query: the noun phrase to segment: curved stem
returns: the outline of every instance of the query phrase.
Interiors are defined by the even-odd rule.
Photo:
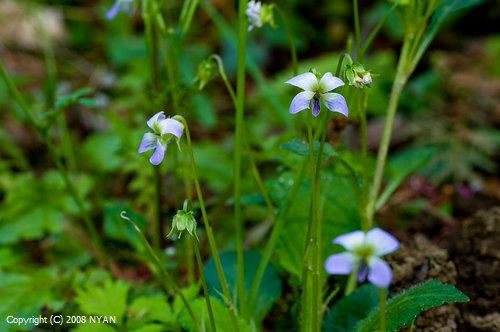
[[[198,242],[191,235],[191,240],[192,244],[195,248],[195,253],[198,266],[200,273],[200,278],[202,282],[202,286],[206,302],[210,320],[211,326],[211,331],[216,332],[216,326],[214,317],[207,286],[206,281],[204,274],[204,269]]]
[[[275,7],[279,13],[283,21],[284,25],[287,35],[289,43],[291,56],[292,60],[292,65],[294,76],[298,76],[298,63],[296,47],[293,34],[290,27],[288,20],[284,12],[279,5],[275,5]]]
[[[235,331],[239,331],[239,327],[238,327],[231,296],[220,260],[219,252],[218,251],[212,229],[209,223],[201,190],[197,174],[195,160],[193,151],[189,128],[185,119],[179,115],[173,116],[173,118],[183,123],[184,127],[188,150],[190,155],[191,163],[191,169],[199,202],[206,233],[211,251],[216,267],[217,272],[225,300],[227,304],[230,308],[229,309],[230,314]]]
[[[155,253],[153,249],[146,238],[142,232],[138,227],[130,218],[125,215],[125,210],[120,213],[121,218],[127,220],[133,227],[136,232],[139,236],[141,241],[145,248],[147,253],[150,257],[150,261],[155,265],[158,272],[161,280],[164,284],[165,289],[168,291],[168,287],[166,286],[171,286],[175,293],[180,297],[182,301],[193,321],[198,332],[202,332],[198,321],[189,303],[185,297],[181,290],[169,273],[164,267],[159,258]]]

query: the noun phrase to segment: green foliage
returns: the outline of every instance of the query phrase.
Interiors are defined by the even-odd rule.
[[[355,196],[350,180],[347,176],[333,174],[329,171],[322,171],[320,179],[322,206],[319,216],[323,226],[322,257],[325,258],[336,252],[336,248],[332,245],[332,240],[337,236],[360,228],[360,218],[357,208]],[[301,278],[302,264],[305,239],[310,207],[310,197],[311,187],[310,180],[306,178],[302,181],[297,195],[291,208],[286,217],[286,225],[279,239],[276,251],[276,256],[280,265],[288,271]],[[273,186],[279,192],[278,196],[285,197],[293,178],[292,174],[283,174]]]
[[[258,320],[262,320],[269,311],[274,303],[281,297],[281,281],[275,269],[272,265],[267,265],[260,287],[257,294],[255,309],[253,316]],[[221,262],[228,284],[230,290],[236,289],[237,277],[237,259],[236,252],[225,252],[220,255]],[[244,252],[244,258],[245,264],[244,268],[245,282],[245,288],[247,295],[259,263],[262,255],[256,251],[250,251],[248,250]],[[210,294],[224,301],[221,296],[222,291],[213,258],[210,258],[205,265],[205,275]],[[235,297],[234,292],[232,294],[233,300]]]
[[[123,319],[127,302],[127,295],[131,285],[121,280],[114,281],[107,278],[101,286],[98,286],[90,284],[76,290],[77,294],[75,300],[84,313],[105,316],[116,316],[117,320],[117,324],[123,324]]]
[[[322,332],[349,332],[354,331],[357,323],[361,320],[366,317],[373,307],[378,306],[380,299],[380,293],[379,289],[371,284],[365,284],[347,296],[340,299],[331,309],[324,318],[322,328]]]
[[[115,171],[123,164],[123,157],[119,154],[121,147],[120,137],[113,132],[100,132],[91,135],[87,138],[83,146],[83,155],[84,159],[92,169],[104,173]]]
[[[305,156],[309,156],[309,145],[307,142],[296,139],[291,141],[280,146],[283,149],[299,155]],[[325,142],[323,149],[323,158],[328,157],[333,157],[338,156],[338,154],[333,147],[329,144]],[[315,157],[316,159],[319,152],[320,146],[320,141],[313,141],[313,148]]]
[[[231,321],[230,315],[227,308],[223,304],[213,297],[210,297],[210,301],[214,316],[217,331],[224,332],[234,332],[234,327]],[[212,331],[210,326],[208,312],[206,305],[206,300],[203,298],[198,298],[190,302],[192,308],[194,313],[201,325],[205,327],[206,332]],[[179,321],[183,328],[191,332],[195,332],[197,331],[192,320],[187,311],[185,309],[180,312]],[[250,332],[253,330],[243,318],[237,316],[237,321],[240,332]]]
[[[26,274],[0,272],[0,316],[4,318],[0,322],[0,331],[14,331],[31,329],[33,325],[20,326],[8,324],[5,319],[9,315],[16,317],[29,317],[39,315],[41,308],[45,306],[53,312],[60,310],[64,306],[64,301],[58,293],[55,287],[60,278],[56,268],[52,267],[38,270],[34,270]]]
[[[377,201],[376,206],[378,208],[382,206],[405,178],[412,173],[423,167],[431,158],[434,152],[434,149],[429,147],[425,148],[410,148],[392,157],[388,160],[387,167],[388,165],[390,179],[387,185]]]
[[[417,317],[417,315],[425,309],[439,306],[445,303],[456,302],[468,302],[469,298],[461,292],[452,286],[443,284],[436,280],[432,280],[426,283],[412,287],[398,294],[387,301],[386,310],[386,326],[388,331],[394,331]],[[366,332],[376,330],[380,322],[380,308],[377,307],[371,311],[367,317],[361,321],[356,327],[356,332]]]

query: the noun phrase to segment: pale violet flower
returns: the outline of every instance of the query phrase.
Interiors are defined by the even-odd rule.
[[[332,255],[325,261],[325,268],[328,273],[339,275],[347,275],[351,273],[353,269],[357,267],[357,278],[359,282],[364,281],[367,276],[369,282],[380,288],[385,288],[389,286],[392,280],[392,273],[389,265],[383,260],[380,257],[396,250],[399,246],[398,240],[390,234],[378,228],[375,228],[365,233],[361,231],[356,231],[336,237],[333,241],[333,243],[342,245],[348,251],[341,253]]]
[[[182,135],[183,127],[182,122],[166,117],[163,112],[159,112],[152,117],[147,121],[147,125],[151,128],[153,132],[146,133],[143,137],[137,153],[142,153],[154,149],[155,151],[150,159],[151,164],[156,165],[160,164],[164,157],[169,142],[175,137],[178,141]]]
[[[318,116],[320,112],[320,100],[322,100],[325,106],[331,111],[342,113],[343,115],[348,116],[348,109],[345,98],[341,94],[329,92],[330,91],[344,85],[344,82],[339,78],[334,76],[329,72],[323,75],[319,81],[318,78],[313,72],[308,72],[299,75],[285,82],[303,89],[304,91],[297,94],[293,99],[290,106],[290,113],[293,114],[300,112],[301,110],[310,108],[311,100],[312,102],[312,113],[314,116]]]
[[[106,14],[106,19],[111,20],[120,12],[126,12],[130,13],[132,12],[132,8],[133,2],[136,0],[115,0],[114,4]]]
[[[274,4],[263,4],[259,1],[252,0],[248,2],[248,6],[246,10],[246,14],[250,23],[249,28],[248,26],[248,31],[250,31],[255,27],[259,28],[263,26],[263,25],[267,23],[274,27],[275,27],[274,21],[274,17],[273,12]]]

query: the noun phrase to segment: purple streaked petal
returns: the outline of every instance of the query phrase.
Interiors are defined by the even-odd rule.
[[[307,72],[294,77],[291,79],[285,82],[285,83],[293,85],[298,87],[306,91],[311,91],[317,86],[318,82],[317,78],[313,73]]]
[[[292,114],[296,114],[302,110],[310,107],[310,100],[314,97],[314,93],[310,91],[304,91],[299,93],[293,98],[293,99],[290,105],[290,111],[288,111]]]
[[[336,93],[324,93],[326,94],[321,94],[321,97],[326,107],[331,111],[338,112],[346,116],[348,116],[348,109],[345,98],[341,95]]]
[[[377,257],[371,257],[368,264],[369,266],[368,281],[380,288],[385,288],[389,286],[392,280],[392,272],[389,265],[381,259]]]
[[[156,150],[150,159],[150,163],[154,165],[159,165],[162,161],[164,157],[167,147],[167,145],[166,144],[162,144],[158,141],[156,146]]]
[[[365,233],[360,230],[341,235],[336,237],[333,241],[333,243],[342,245],[346,249],[351,251],[356,247],[364,245]]]
[[[178,121],[173,119],[168,118],[163,120],[159,121],[159,126],[161,130],[161,135],[168,134],[166,133],[171,134],[175,136],[176,136],[179,140],[182,134],[183,128],[183,127],[182,123]]]
[[[163,111],[160,111],[153,116],[147,121],[147,125],[153,130],[155,130],[155,123],[157,123],[160,121],[165,119],[166,117]],[[158,134],[160,134],[159,132]]]
[[[390,253],[396,250],[399,246],[399,241],[393,236],[387,232],[379,228],[375,228],[366,233],[366,244],[370,245],[375,248],[375,256],[382,256]]]
[[[331,274],[335,274],[348,275],[352,270],[355,264],[354,255],[347,252],[343,252],[345,253],[335,254],[328,257],[325,263],[325,268],[327,272]]]
[[[319,99],[318,98],[314,98],[312,101],[312,113],[315,117],[319,115],[320,111],[321,108]]]
[[[120,9],[120,0],[116,0],[113,5],[110,9],[106,14],[106,18],[107,20],[111,20],[116,16]]]
[[[139,147],[138,152],[139,154],[149,150],[151,150],[155,148],[157,143],[157,137],[155,134],[151,133],[145,133],[143,137]]]
[[[323,76],[319,82],[319,85],[321,89],[321,93],[324,93],[332,90],[336,88],[344,85],[344,83],[340,78],[333,76],[330,72],[326,72]]]

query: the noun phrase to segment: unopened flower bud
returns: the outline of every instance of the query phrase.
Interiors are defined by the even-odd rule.
[[[187,206],[188,201],[184,201],[184,206],[182,210],[178,210],[172,221],[172,228],[167,237],[169,238],[173,236],[174,234],[178,234],[180,239],[182,232],[187,231],[191,236],[195,236],[197,240],[199,240],[197,236],[196,230],[197,224],[194,215],[193,211],[188,211]]]
[[[349,80],[349,85],[353,86],[357,88],[362,88],[365,86],[369,86],[372,82],[372,78],[370,72],[364,69],[363,65],[357,62],[345,65],[345,71],[348,82]]]
[[[199,90],[202,90],[206,84],[207,84],[212,80],[218,76],[217,66],[211,58],[208,58],[200,63],[198,67],[197,75],[194,80],[194,82],[198,82],[198,86]]]

